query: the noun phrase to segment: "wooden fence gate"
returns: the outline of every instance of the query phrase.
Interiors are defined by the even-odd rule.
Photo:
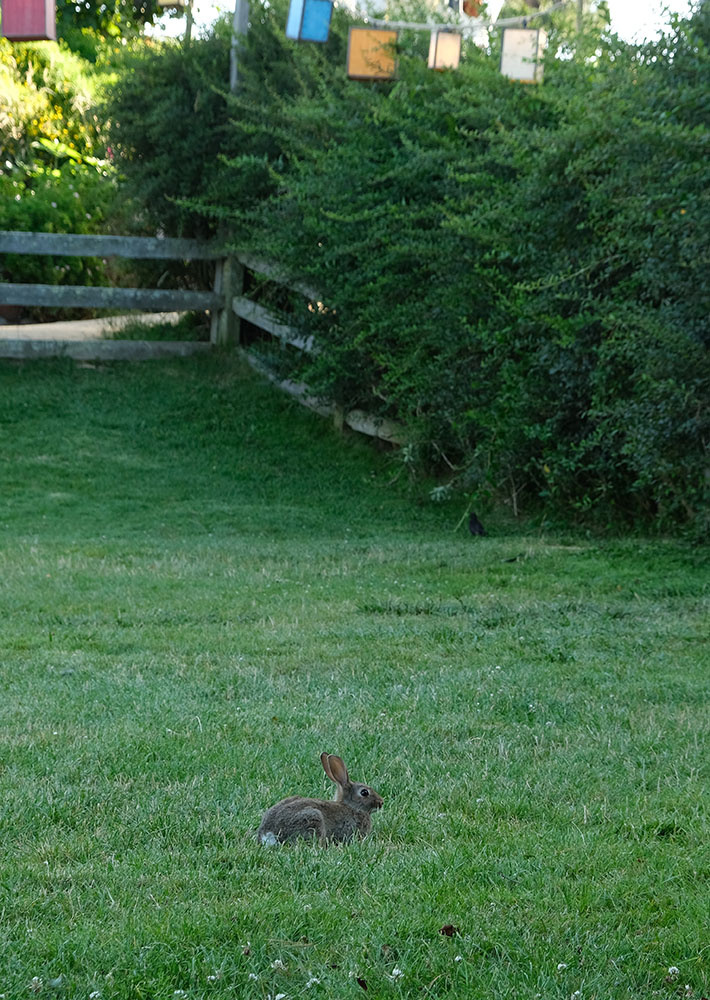
[[[285,280],[275,265],[247,254],[228,254],[217,245],[179,238],[135,237],[0,231],[0,254],[146,259],[215,261],[213,288],[204,290],[180,290],[9,283],[0,283],[0,305],[88,308],[105,310],[158,312],[169,311],[210,311],[210,343],[184,342],[142,344],[132,354],[133,359],[192,353],[233,345],[253,367],[309,408],[333,417],[338,426],[346,425],[362,433],[395,443],[404,443],[402,429],[390,420],[376,417],[359,410],[346,411],[336,405],[315,399],[306,385],[280,380],[249,352],[240,347],[240,322],[244,320],[285,345],[304,351],[313,350],[313,342],[283,316],[252,300],[244,291],[248,272],[262,280],[284,287],[313,302],[319,302],[318,291]],[[76,357],[92,356],[107,360],[120,357],[115,341],[93,341],[90,352],[80,346],[59,348],[55,341],[0,341],[0,357],[38,357],[61,353]]]

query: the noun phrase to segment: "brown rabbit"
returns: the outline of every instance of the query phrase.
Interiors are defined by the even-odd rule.
[[[264,815],[257,833],[259,842],[266,845],[289,842],[300,839],[317,839],[323,846],[329,842],[343,842],[351,840],[355,835],[364,836],[371,830],[371,811],[381,808],[383,800],[371,787],[350,781],[345,764],[340,757],[321,753],[321,761],[326,774],[337,786],[334,802],[296,796],[285,798],[268,809]]]

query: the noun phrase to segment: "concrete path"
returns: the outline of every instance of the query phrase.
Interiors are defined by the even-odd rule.
[[[152,313],[144,314],[41,324],[0,324],[0,357],[22,359],[57,357],[69,357],[79,360],[147,360],[152,358],[181,357],[211,351],[212,344],[192,341],[150,341],[114,339],[126,325],[138,322],[149,325],[177,322],[182,313]]]
[[[176,323],[183,314],[176,312],[107,317],[99,319],[90,319],[38,324],[0,324],[0,340],[26,339],[39,340],[70,341],[103,339],[115,336],[124,326],[138,322],[144,325],[154,325],[166,323]]]

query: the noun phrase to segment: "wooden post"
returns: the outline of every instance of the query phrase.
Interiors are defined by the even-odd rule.
[[[232,307],[233,299],[242,294],[244,278],[244,267],[233,257],[226,257],[218,260],[215,271],[214,292],[221,300],[220,306],[212,312],[210,334],[210,342],[217,346],[224,346],[238,344],[240,339],[240,319],[234,312]]]
[[[333,421],[336,431],[340,433],[343,432],[345,423],[345,410],[343,406],[335,403],[333,415]]]

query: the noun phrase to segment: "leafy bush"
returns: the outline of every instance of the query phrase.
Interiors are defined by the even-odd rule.
[[[115,193],[115,174],[105,156],[101,126],[95,108],[95,97],[104,77],[79,57],[60,46],[46,43],[11,44],[0,38],[0,229],[45,232],[93,233],[105,231],[106,221]],[[3,255],[0,261],[0,281],[60,284],[105,284],[107,280],[105,262],[93,259]]]
[[[143,188],[145,211],[175,231],[210,232],[218,223],[230,225],[237,245],[274,258],[296,279],[320,289],[326,307],[304,319],[305,333],[315,333],[322,351],[294,362],[292,375],[306,378],[316,391],[348,407],[360,405],[406,422],[414,442],[407,455],[437,463],[467,491],[504,493],[515,507],[543,502],[549,512],[658,523],[701,522],[706,508],[709,424],[707,240],[710,180],[707,80],[710,12],[706,4],[656,45],[638,49],[606,37],[587,60],[549,58],[544,86],[530,89],[500,77],[496,58],[470,46],[457,73],[432,74],[405,37],[397,82],[368,84],[345,79],[346,14],[339,12],[327,47],[297,45],[284,39],[285,8],[278,3],[256,7],[240,65],[242,86],[235,98],[225,95],[227,47],[223,31],[193,47],[187,63],[179,53],[159,52],[121,85],[115,111],[121,154],[135,192]],[[190,127],[175,124],[193,108]],[[551,54],[563,42],[552,30]]]
[[[61,167],[49,168],[38,165],[32,171],[0,170],[0,229],[36,232],[94,233],[103,231],[105,216],[112,197],[112,186],[99,170],[69,161]],[[31,283],[97,285],[107,284],[105,262],[90,258],[39,256],[4,254],[0,259],[0,280]]]
[[[80,4],[74,0],[56,0],[57,36],[74,51],[93,62],[100,58],[105,39],[130,38],[141,33],[146,24],[153,23],[161,12],[156,0],[84,0]]]
[[[125,194],[141,207],[145,224],[174,234],[207,235],[215,231],[224,217],[232,221],[236,208],[245,209],[275,192],[272,164],[282,161],[293,138],[291,119],[282,104],[304,95],[323,94],[335,64],[344,61],[348,15],[336,9],[330,40],[323,46],[298,45],[285,39],[286,2],[278,0],[272,4],[255,4],[252,8],[248,44],[240,48],[239,63],[240,93],[229,94],[231,20],[222,19],[207,37],[194,41],[187,49],[178,44],[148,45],[134,51],[107,97],[104,113],[109,122],[110,140],[116,161],[125,178]]]
[[[229,35],[225,27],[202,41],[193,43],[187,50],[178,44],[146,45],[130,54],[124,70],[109,93],[104,114],[107,118],[112,152],[124,178],[124,197],[138,207],[138,218],[134,217],[134,226],[139,231],[163,230],[173,235],[188,233],[198,236],[210,231],[201,216],[187,210],[181,200],[210,190],[215,163],[225,143],[229,128],[224,89],[228,88],[229,68]]]
[[[101,124],[95,108],[95,97],[101,83],[101,76],[94,73],[81,58],[60,46],[48,43],[12,44],[0,38],[0,159],[30,168],[35,161],[52,164],[70,158],[78,162],[103,158],[105,151]]]

